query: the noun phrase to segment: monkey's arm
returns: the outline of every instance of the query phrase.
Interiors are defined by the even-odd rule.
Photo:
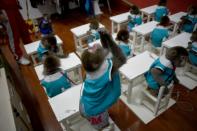
[[[121,67],[125,62],[126,64],[126,58],[119,47],[117,45],[110,34],[105,30],[101,30],[100,32],[99,30],[100,35],[101,43],[103,47],[104,48],[108,50],[112,53],[113,57],[112,58],[113,63],[112,74],[117,71],[119,67]]]
[[[162,71],[156,68],[152,68],[151,71],[152,76],[153,75],[154,80],[158,83],[159,83],[160,86],[164,86],[167,87],[167,85],[164,80],[161,76],[162,75]]]
[[[112,59],[113,63],[112,74],[118,70],[122,65],[126,63],[126,58],[123,53],[122,51],[117,45],[112,38],[111,36],[111,40],[110,38],[108,45],[109,43],[109,47],[111,52],[113,56]]]

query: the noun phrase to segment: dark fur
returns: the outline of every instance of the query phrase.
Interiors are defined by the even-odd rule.
[[[103,62],[105,59],[105,49],[111,51],[112,55],[113,55],[112,59],[113,63],[112,74],[117,71],[119,67],[123,65],[126,61],[126,59],[120,48],[119,48],[113,40],[111,36],[105,31],[99,31],[100,35],[101,41],[103,48],[101,48],[97,49],[94,53],[88,51],[88,49],[84,51],[84,53],[82,55],[82,62],[84,67],[86,71],[91,72],[93,72],[97,70]]]
[[[43,65],[44,63],[44,69],[43,73],[44,75],[48,75],[53,74],[59,71],[60,71],[60,65],[61,67],[60,61],[61,60],[57,57],[53,55],[48,55],[45,59]]]
[[[160,23],[158,24],[165,27],[169,25],[170,21],[169,17],[167,16],[163,16],[161,19]]]
[[[123,29],[118,32],[116,40],[126,42],[128,42],[129,37],[129,33],[128,30],[124,29]]]
[[[174,47],[173,47],[167,50],[166,54],[166,58],[170,60],[170,61],[174,61],[176,59],[180,59],[181,56],[188,56],[188,53],[186,49],[182,47],[178,46]]]

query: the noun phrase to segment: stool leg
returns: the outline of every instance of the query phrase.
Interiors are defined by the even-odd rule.
[[[161,86],[159,92],[157,99],[157,101],[155,105],[154,112],[155,117],[158,113],[161,101],[164,91],[165,87],[163,86]]]

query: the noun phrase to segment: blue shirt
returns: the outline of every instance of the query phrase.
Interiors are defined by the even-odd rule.
[[[190,21],[192,23],[185,23],[182,28],[183,31],[190,33],[192,33],[196,23],[197,23],[197,15],[193,16],[195,15],[186,15],[185,18],[186,19]]]
[[[132,28],[138,25],[141,25],[142,23],[142,19],[141,15],[129,15],[130,19],[128,25],[128,30],[131,31],[132,31]]]
[[[38,48],[37,47],[37,51],[39,60],[41,61],[44,54],[45,53],[48,51],[42,44],[40,41]]]
[[[46,92],[49,97],[53,97],[61,93],[65,90],[71,87],[71,85],[67,78],[67,76],[65,72],[64,75],[62,73],[58,72],[56,73],[55,73],[51,75],[45,76],[43,80],[41,80],[41,85],[45,88]]]
[[[148,72],[145,73],[145,78],[147,83],[149,87],[149,88],[157,90],[157,88],[158,90],[160,86],[158,82],[154,79],[152,74],[151,71],[152,68],[156,68],[162,71],[163,72],[161,76],[167,85],[169,85],[173,79],[175,75],[175,68],[169,60],[163,56],[161,56],[161,57],[154,61],[150,68]]]
[[[88,43],[90,43],[96,40],[100,39],[100,35],[97,30],[91,30],[91,33],[89,37],[88,38]]]
[[[189,59],[191,63],[192,64],[196,66],[197,66],[197,42],[193,42],[192,45],[192,47],[190,51],[189,52]]]
[[[156,8],[155,15],[155,20],[159,22],[162,20],[160,19],[164,16],[167,16],[168,15],[168,11],[167,7],[163,6],[159,6]]]
[[[92,78],[96,75],[89,76],[87,75],[86,79],[84,82],[84,87],[83,92],[81,98],[81,102],[84,106],[84,110],[86,115],[89,116],[94,116],[99,114],[105,111],[117,101],[121,93],[121,91],[120,86],[121,88],[119,72],[114,73],[112,77],[111,74],[111,72],[113,64],[112,65],[112,60],[108,59],[102,64],[102,65],[100,69],[99,70],[101,69],[101,73],[97,76],[99,77]],[[104,69],[102,68],[105,67]]]
[[[129,43],[127,44],[123,43],[125,42],[120,42],[120,44],[118,45],[122,51],[125,56],[127,57],[131,55],[131,46],[130,48]]]
[[[152,32],[151,35],[151,40],[154,47],[161,47],[162,43],[164,39],[169,37],[168,29],[161,26],[156,27]]]

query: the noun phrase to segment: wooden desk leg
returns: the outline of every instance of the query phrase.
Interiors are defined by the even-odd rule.
[[[147,22],[151,21],[150,20],[151,15],[147,15],[148,19],[147,17]]]
[[[82,72],[81,67],[81,66],[77,68],[78,73],[79,77],[79,81],[82,82],[83,82]]]
[[[79,46],[79,48],[80,52],[83,52],[82,39],[83,38],[78,38]]]
[[[64,55],[64,50],[63,52],[62,44],[60,44],[59,46],[58,44],[59,51],[61,55]]]
[[[176,22],[174,25],[172,36],[175,36],[176,31],[178,27],[178,24]]]
[[[136,44],[137,41],[137,34],[138,33],[134,32],[133,41],[133,43],[134,53],[136,49],[135,50],[137,43]]]
[[[128,90],[127,101],[130,105],[131,102],[132,91],[133,85],[133,81],[130,81],[128,86]]]
[[[78,50],[78,40],[76,36],[74,34],[73,36],[75,45],[75,49]]]
[[[121,24],[118,23],[117,26],[117,32],[120,31],[120,30],[121,26],[120,28]]]
[[[112,20],[112,27],[111,31],[113,35],[115,33],[115,29],[114,25],[115,27],[114,23],[115,24]]]
[[[142,36],[141,41],[141,52],[145,51],[144,50],[145,38],[145,36]]]
[[[142,11],[141,14],[142,20],[144,20],[144,13]]]
[[[163,45],[160,53],[160,57],[161,56],[166,53],[167,47],[164,46]]]
[[[39,63],[36,62],[36,58],[33,56],[36,54],[32,54],[31,56],[32,62],[33,60],[33,65],[35,66]]]

